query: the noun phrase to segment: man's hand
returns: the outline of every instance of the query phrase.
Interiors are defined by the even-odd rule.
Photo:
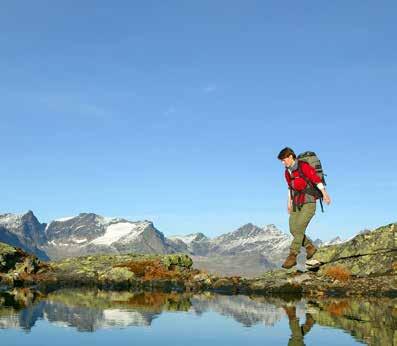
[[[288,201],[287,210],[288,210],[288,214],[290,214],[292,210],[292,201]]]
[[[323,193],[323,198],[324,202],[328,205],[331,203],[331,199],[326,190],[325,189],[321,189],[322,195]]]

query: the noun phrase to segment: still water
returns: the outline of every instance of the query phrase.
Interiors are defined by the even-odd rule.
[[[53,346],[74,345],[193,345],[355,345],[359,344],[380,345],[397,345],[397,299],[385,298],[337,299],[312,299],[281,298],[254,296],[228,296],[212,294],[181,294],[114,292],[93,290],[68,290],[58,291],[45,295],[25,290],[18,290],[0,293],[0,338],[2,346],[17,345],[49,345]]]

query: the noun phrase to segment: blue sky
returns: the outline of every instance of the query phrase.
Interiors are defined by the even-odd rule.
[[[326,2],[224,1],[95,1],[4,1],[0,14],[0,71],[2,168],[0,172],[2,198],[0,212],[23,212],[31,208],[42,222],[83,212],[93,212],[103,215],[152,220],[165,235],[201,232],[211,237],[233,230],[250,221],[260,226],[273,223],[288,233],[287,194],[282,165],[276,158],[282,147],[289,146],[299,152],[311,149],[318,153],[328,176],[328,189],[333,202],[322,215],[319,211],[309,227],[309,235],[315,238],[349,237],[360,230],[396,221],[397,162],[396,157],[397,62],[396,35],[397,4],[393,1],[340,1]]]

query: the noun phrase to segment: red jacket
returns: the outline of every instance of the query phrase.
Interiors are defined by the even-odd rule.
[[[285,176],[288,186],[292,188],[293,196],[293,200],[298,206],[307,202],[314,202],[317,200],[314,196],[307,194],[296,194],[296,191],[301,191],[305,189],[307,185],[306,181],[300,175],[298,169],[292,171],[291,176],[287,168],[285,171]],[[315,169],[311,165],[306,162],[302,161],[297,161],[301,166],[301,170],[305,177],[315,185],[322,182],[321,178],[317,174]]]

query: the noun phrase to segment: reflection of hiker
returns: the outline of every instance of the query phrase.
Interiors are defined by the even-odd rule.
[[[315,322],[311,314],[306,312],[306,320],[304,324],[300,327],[299,320],[296,316],[296,306],[283,306],[284,309],[288,317],[289,321],[289,325],[291,332],[291,336],[288,345],[291,346],[305,345],[304,342],[304,337],[311,329]]]
[[[315,169],[308,163],[296,157],[294,151],[290,148],[286,147],[279,153],[278,158],[283,163],[286,168],[285,173],[285,177],[289,186],[288,201],[289,225],[290,231],[294,238],[290,247],[290,252],[282,267],[287,269],[297,265],[296,258],[302,246],[306,247],[307,259],[310,259],[316,251],[316,249],[311,240],[305,235],[305,231],[312,217],[314,216],[316,208],[316,199],[321,198],[329,205],[331,201],[330,198],[324,187],[323,179],[318,176]],[[310,156],[316,154],[309,152]]]

